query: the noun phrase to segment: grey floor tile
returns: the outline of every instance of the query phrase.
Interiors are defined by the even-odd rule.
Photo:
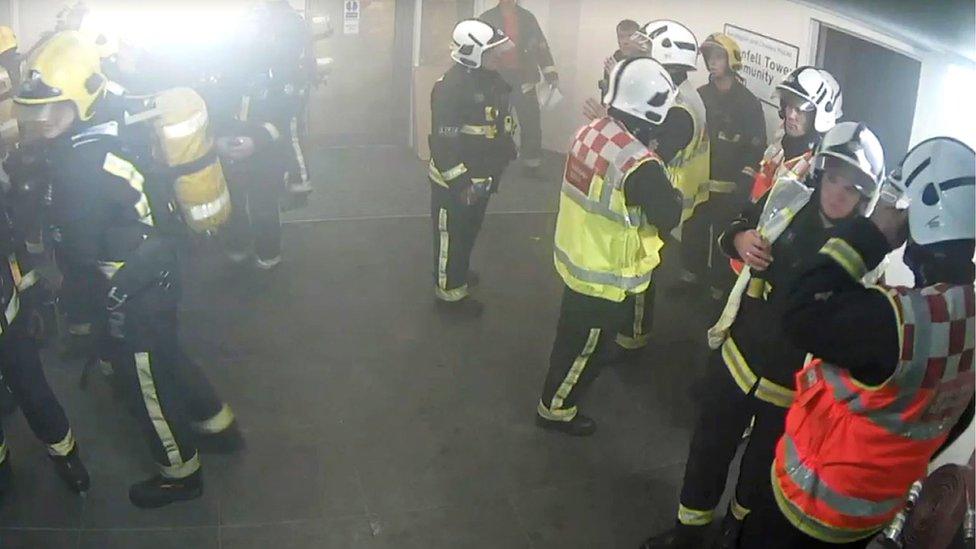
[[[168,549],[172,548],[189,549],[219,549],[218,530],[216,526],[205,528],[182,528],[159,530],[117,530],[83,531],[81,536],[80,549]]]
[[[450,549],[454,548],[487,549],[503,548],[508,549],[526,549],[532,547],[530,540],[510,504],[502,499],[478,502],[472,501],[464,505],[413,511],[378,518],[379,538],[384,548],[409,549]]]
[[[80,531],[27,530],[7,529],[0,528],[0,546],[4,549],[67,549],[76,547],[80,536]]]
[[[609,480],[586,481],[515,494],[511,499],[521,522],[528,529],[533,545],[538,549],[586,549],[635,547],[650,535],[670,525],[673,521],[675,492],[680,481],[681,466],[675,466],[648,473],[636,473]]]
[[[5,493],[0,511],[0,527],[78,528],[81,523],[83,499],[67,488],[57,475],[44,450],[23,425],[16,427],[12,424],[21,422],[6,421],[8,443],[11,448],[9,456],[12,468],[12,486],[9,492]]]
[[[221,549],[369,549],[381,547],[366,516],[316,521],[302,521],[254,526],[244,526],[222,527],[221,532]]]

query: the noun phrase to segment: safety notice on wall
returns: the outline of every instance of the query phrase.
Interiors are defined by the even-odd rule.
[[[776,107],[773,98],[775,88],[788,74],[798,66],[799,51],[798,47],[734,25],[725,24],[725,33],[735,40],[741,48],[743,68],[740,72],[748,89],[761,100]]]
[[[343,33],[348,35],[359,34],[361,10],[361,4],[359,0],[346,0],[344,3],[343,28]]]

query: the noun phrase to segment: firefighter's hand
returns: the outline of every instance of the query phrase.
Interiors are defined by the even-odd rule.
[[[595,99],[589,98],[584,102],[583,111],[584,116],[589,120],[593,120],[607,116],[607,108]]]
[[[773,260],[771,253],[771,244],[756,230],[750,230],[741,232],[735,236],[734,245],[741,258],[750,268],[758,271],[762,271],[769,267]]]
[[[892,249],[900,248],[906,242],[908,235],[908,209],[897,209],[894,204],[881,200],[879,200],[870,219],[885,237]]]
[[[607,73],[611,73],[617,62],[617,60],[612,56],[605,58],[604,68]]]
[[[218,138],[216,144],[218,152],[221,156],[237,161],[246,159],[253,155],[255,151],[255,145],[252,138],[245,136],[238,136],[236,137],[224,137]]]
[[[554,72],[548,72],[543,75],[546,83],[552,87],[558,87],[559,81],[559,77],[558,73]]]

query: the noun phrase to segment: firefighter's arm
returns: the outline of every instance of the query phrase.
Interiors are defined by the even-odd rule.
[[[432,164],[445,184],[452,189],[466,187],[471,178],[464,160],[461,147],[461,132],[464,122],[462,118],[461,107],[457,91],[446,87],[442,81],[435,84],[431,97],[432,113],[432,125],[429,140]]]
[[[625,182],[625,195],[628,206],[637,206],[641,208],[648,222],[658,229],[659,234],[668,234],[680,221],[683,202],[681,192],[673,187],[662,164],[656,161],[648,161],[631,173]]]
[[[753,230],[758,227],[760,217],[764,208],[768,194],[756,203],[749,203],[718,237],[718,241],[720,248],[726,256],[734,259],[741,260],[739,253],[735,246],[735,237],[742,232]]]
[[[558,72],[546,37],[534,15],[528,14],[535,38],[534,51],[535,61],[539,68],[542,72],[546,82],[553,84],[558,83]]]
[[[142,241],[136,249],[126,256],[122,266],[111,279],[112,293],[109,297],[110,309],[113,300],[122,302],[146,288],[155,284],[165,284],[170,277],[177,276],[172,270],[177,261],[178,243],[174,237],[154,232]]]
[[[879,288],[867,288],[860,282],[864,275],[878,266],[890,249],[887,239],[870,220],[858,217],[843,226],[804,267],[789,291],[788,303],[783,316],[784,332],[799,348],[847,369],[859,380],[872,384],[881,383],[893,373],[899,354],[898,324],[893,304]]]

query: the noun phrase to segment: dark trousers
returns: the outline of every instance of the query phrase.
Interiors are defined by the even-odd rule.
[[[431,212],[433,232],[433,252],[435,295],[440,299],[447,301],[458,301],[468,296],[467,280],[470,267],[470,258],[478,235],[482,227],[489,199],[485,198],[470,206],[463,204],[447,189],[435,183],[431,183]]]
[[[768,471],[763,498],[756,502],[754,510],[749,514],[745,520],[739,542],[738,549],[862,549],[868,546],[872,538],[845,544],[831,544],[808,536],[793,526],[784,516],[773,499]]]
[[[523,93],[520,86],[515,85],[511,94],[511,102],[517,114],[520,130],[520,151],[519,156],[527,163],[538,163],[541,159],[542,144],[541,113],[535,86],[529,91]]]
[[[775,445],[783,432],[786,410],[742,392],[726,368],[720,351],[713,351],[709,359],[708,369],[699,393],[700,411],[692,437],[680,497],[679,522],[688,525],[702,525],[710,522],[724,490],[730,467],[745,430],[754,415],[756,420],[743,455],[732,505],[733,512],[740,517],[749,512],[757,496],[756,486],[768,481]]]
[[[138,404],[134,409],[153,456],[163,475],[172,478],[185,478],[200,468],[199,459],[192,437],[193,423],[208,421],[221,413],[224,405],[199,367],[183,353],[178,340],[178,316],[175,308],[148,308],[140,310],[141,303],[126,304],[124,338],[111,341],[110,356],[114,369],[130,398]]]
[[[26,333],[27,312],[23,310],[4,334],[0,338],[0,368],[5,382],[19,405],[30,428],[37,438],[47,445],[54,445],[65,442],[69,429],[69,424],[63,409],[46,380],[35,339]],[[0,446],[5,445],[5,435],[0,427]],[[72,448],[68,447],[63,453]]]
[[[653,278],[646,292],[632,296],[625,301],[629,306],[629,320],[623,324],[616,337],[616,342],[619,346],[629,350],[635,350],[643,348],[648,344],[653,321],[653,313],[655,294],[655,284]]]
[[[730,268],[728,259],[718,245],[718,239],[737,214],[741,199],[736,195],[730,194],[712,193],[707,201],[697,207],[692,217],[683,225],[682,232],[681,252],[683,268],[696,276],[700,283],[724,291],[729,289],[734,281],[734,274]]]
[[[569,421],[576,415],[576,405],[589,386],[604,367],[618,358],[621,351],[615,341],[617,333],[633,312],[633,298],[617,303],[580,294],[566,287],[563,294],[555,338],[550,355],[549,367],[544,383],[538,409],[539,415],[547,419]]]
[[[266,177],[245,173],[238,169],[228,172],[228,185],[231,197],[232,215],[225,229],[226,244],[233,251],[246,251],[252,246],[258,258],[268,260],[278,257],[281,253],[281,229],[279,203],[279,198],[283,185],[283,174]]]
[[[79,265],[72,261],[69,256],[55,251],[56,262],[63,279],[59,295],[61,305],[70,325],[92,325],[101,314],[102,304],[98,299],[99,293],[91,290],[104,286],[103,280],[98,278],[99,273],[91,269]]]

